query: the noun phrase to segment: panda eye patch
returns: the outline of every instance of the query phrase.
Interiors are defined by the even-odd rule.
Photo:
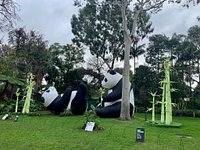
[[[104,81],[107,82],[107,78],[105,78]]]
[[[48,92],[50,92],[50,90],[45,91]]]

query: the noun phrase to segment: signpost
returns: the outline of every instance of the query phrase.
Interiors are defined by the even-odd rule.
[[[143,128],[137,128],[136,131],[136,142],[144,142],[145,134],[145,129]]]

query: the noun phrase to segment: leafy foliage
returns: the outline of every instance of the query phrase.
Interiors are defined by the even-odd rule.
[[[150,64],[151,64],[152,68],[159,73],[160,72],[162,67],[162,63],[164,60],[164,56],[167,51],[167,43],[168,39],[165,35],[157,34],[155,35],[154,35],[149,38],[149,43],[150,41],[149,45],[147,49],[146,62]]]
[[[151,98],[149,94],[148,93],[152,91],[157,91],[158,88],[159,90],[159,84],[161,77],[160,75],[155,73],[155,71],[152,71],[150,67],[144,66],[138,66],[140,67],[136,69],[136,72],[133,79],[134,91],[137,102],[139,107],[141,106],[146,108],[150,106],[150,100]]]
[[[15,111],[15,105],[16,101],[14,100],[8,100],[6,101],[1,101],[0,106],[0,113],[14,113]],[[35,100],[31,100],[30,111],[30,112],[34,112],[43,111],[47,109],[43,106],[42,102]],[[18,112],[21,112],[23,107],[24,101],[23,99],[20,99],[19,102]]]
[[[108,67],[113,69],[114,63],[118,60],[124,60],[124,46],[123,37],[124,39],[123,33],[122,18],[120,8],[120,6],[110,2],[110,0],[107,0],[100,2],[96,0],[87,0],[85,5],[80,8],[78,16],[74,15],[72,17],[71,23],[72,27],[72,31],[75,36],[73,41],[78,47],[87,46],[93,56],[94,54],[97,58],[101,57]],[[150,17],[144,10],[139,14],[137,30],[137,40],[144,38],[146,34],[150,33],[154,30],[151,28]],[[127,24],[131,30],[132,26],[133,18],[131,17],[133,12],[129,9],[127,11],[129,19]],[[138,10],[133,10],[136,11]]]
[[[67,86],[71,86],[76,87],[78,81],[82,79],[83,75],[77,70],[79,69],[75,69],[77,65],[84,61],[83,56],[84,54],[82,49],[77,48],[77,47],[70,44],[65,45],[61,45],[58,43],[54,43],[54,44],[50,46],[49,50],[50,54],[49,60],[51,65],[49,65],[48,69],[47,74],[45,77],[47,81],[51,83],[55,82],[56,86],[58,89],[58,91],[64,91]]]
[[[49,54],[47,48],[47,44],[45,40],[44,42],[42,35],[39,34],[34,31],[30,31],[28,34],[23,28],[19,28],[14,30],[9,33],[9,43],[12,44],[14,49],[15,49],[16,58],[16,65],[18,68],[19,72],[21,72],[24,76],[25,79],[28,73],[28,72],[32,72],[35,77],[36,81],[36,84],[35,91],[38,91],[40,87],[43,77],[47,68],[49,64]]]
[[[9,76],[5,75],[1,75],[0,73],[0,81],[9,82],[11,84],[19,86],[25,87],[25,84],[23,80],[21,79],[13,78]]]

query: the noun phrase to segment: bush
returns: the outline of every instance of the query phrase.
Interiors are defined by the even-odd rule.
[[[147,110],[147,108],[143,107],[137,107],[136,105],[135,110],[135,112],[138,113],[145,113]]]
[[[190,109],[195,109],[200,110],[200,99],[193,99],[187,102],[187,108]]]
[[[16,100],[5,100],[7,101],[2,101],[0,104],[0,113],[2,113],[15,112],[15,110]],[[47,109],[43,106],[42,102],[34,100],[32,100],[30,106],[30,112],[34,112],[46,110]],[[24,100],[20,100],[18,106],[18,112],[21,112],[23,108],[24,102]]]
[[[175,109],[173,112],[174,116],[180,116],[195,117],[200,117],[200,110],[191,109],[179,110]]]

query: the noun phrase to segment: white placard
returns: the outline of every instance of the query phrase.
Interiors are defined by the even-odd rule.
[[[7,114],[5,114],[2,118],[2,120],[6,120],[7,119],[9,115]]]
[[[95,127],[95,122],[87,122],[85,129],[85,131],[93,131],[94,125]]]

